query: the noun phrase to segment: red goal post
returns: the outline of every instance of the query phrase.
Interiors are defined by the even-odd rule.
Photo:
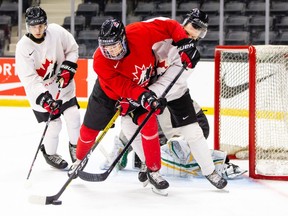
[[[216,46],[215,51],[215,96],[214,119],[214,144],[215,149],[226,151],[230,157],[245,159],[249,159],[249,176],[253,178],[279,180],[288,180],[288,46],[264,45],[255,46]]]

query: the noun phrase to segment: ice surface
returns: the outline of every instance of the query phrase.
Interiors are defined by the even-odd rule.
[[[183,214],[198,216],[202,215],[231,216],[255,215],[268,216],[272,215],[283,216],[288,216],[288,181],[252,180],[246,174],[243,178],[236,180],[230,180],[226,189],[222,191],[215,188],[204,178],[181,178],[170,176],[164,177],[170,182],[169,195],[165,197],[154,194],[149,187],[143,188],[137,178],[137,171],[133,170],[130,163],[125,171],[112,172],[105,182],[85,182],[78,178],[71,182],[61,196],[62,205],[43,205],[31,204],[28,200],[31,195],[44,196],[56,195],[68,178],[66,172],[54,169],[46,164],[41,152],[37,155],[29,180],[26,180],[27,175],[41,138],[45,124],[38,124],[31,109],[29,108],[0,107],[0,142],[1,148],[0,152],[1,170],[0,176],[1,208],[2,215],[23,215],[36,216],[67,215],[71,216],[82,215],[145,215],[175,215]],[[85,170],[93,172],[102,172],[98,167],[104,158],[96,147]],[[58,152],[71,164],[69,155],[65,124],[63,124]],[[119,131],[119,123],[116,121],[116,127],[107,133],[101,144],[109,151],[113,142],[114,137]],[[246,169],[248,165],[247,161],[232,161]],[[213,132],[213,118],[208,116],[211,126],[211,132]],[[211,134],[208,144],[212,146],[213,134]],[[81,108],[81,114],[83,118],[85,110]]]

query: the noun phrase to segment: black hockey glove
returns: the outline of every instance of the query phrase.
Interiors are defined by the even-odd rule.
[[[53,115],[56,115],[60,113],[60,107],[62,104],[62,100],[58,100],[56,101],[53,99],[51,94],[47,91],[44,93],[40,94],[36,100],[36,104],[40,105],[41,106],[45,109],[50,113]]]
[[[141,105],[136,102],[130,99],[124,98],[119,100],[116,103],[116,108],[119,109],[120,109],[120,115],[123,116],[124,116],[135,110],[136,108],[140,106]]]
[[[56,82],[58,82],[60,87],[64,88],[67,87],[70,82],[73,78],[76,72],[76,70],[78,66],[76,63],[68,61],[63,61],[62,66],[61,64],[60,69],[57,75],[57,79]],[[62,87],[61,85],[62,82]]]
[[[183,64],[184,65],[189,68],[194,68],[200,59],[200,54],[196,47],[195,42],[195,40],[187,38],[181,40],[176,43],[174,43],[178,48],[180,57]]]
[[[157,115],[162,114],[165,108],[166,108],[167,102],[166,98],[157,98],[156,94],[152,91],[146,91],[140,95],[138,99],[138,103],[141,104],[142,107],[149,111],[154,108],[156,116]]]

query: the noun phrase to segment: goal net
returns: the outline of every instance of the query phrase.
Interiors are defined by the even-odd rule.
[[[253,178],[281,180],[288,180],[288,46],[258,45],[260,46],[217,46],[215,50],[215,113],[214,129],[215,139],[214,143],[216,149],[224,150],[232,157],[243,159],[249,159],[249,175]]]

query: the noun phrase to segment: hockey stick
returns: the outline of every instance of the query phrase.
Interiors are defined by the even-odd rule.
[[[73,172],[68,179],[61,188],[57,194],[51,196],[47,196],[45,197],[41,196],[33,195],[29,197],[29,201],[32,203],[36,203],[44,205],[48,205],[50,204],[57,205],[61,205],[63,201],[58,200],[59,198],[73,179],[77,176],[77,174],[86,164],[91,154],[94,150],[96,147],[104,137],[108,131],[113,125],[120,114],[120,110],[117,110],[117,111],[111,119],[104,129],[101,134],[99,134],[96,140],[91,148],[87,153],[82,161],[78,164]]]
[[[129,141],[120,153],[116,158],[108,169],[103,173],[90,173],[80,170],[79,169],[78,175],[80,178],[86,181],[96,182],[100,182],[105,180],[109,175],[122,157],[126,151],[130,146],[140,131],[149,119],[154,112],[155,110],[153,109],[149,111],[149,112],[143,121],[138,127]],[[163,99],[174,85],[183,72],[186,68],[187,67],[182,67],[178,74],[176,76],[171,82],[167,88],[164,91],[161,96]]]
[[[28,180],[32,171],[32,169],[36,160],[37,156],[42,144],[44,138],[46,134],[46,132],[50,123],[51,119],[53,115],[52,112],[53,114],[52,110],[51,113],[50,113],[47,121],[46,122],[45,128],[41,137],[40,142],[37,149],[33,160],[31,165],[26,179]],[[62,87],[62,84],[61,87],[60,86],[56,95],[55,100],[59,100],[57,99],[59,98]]]

